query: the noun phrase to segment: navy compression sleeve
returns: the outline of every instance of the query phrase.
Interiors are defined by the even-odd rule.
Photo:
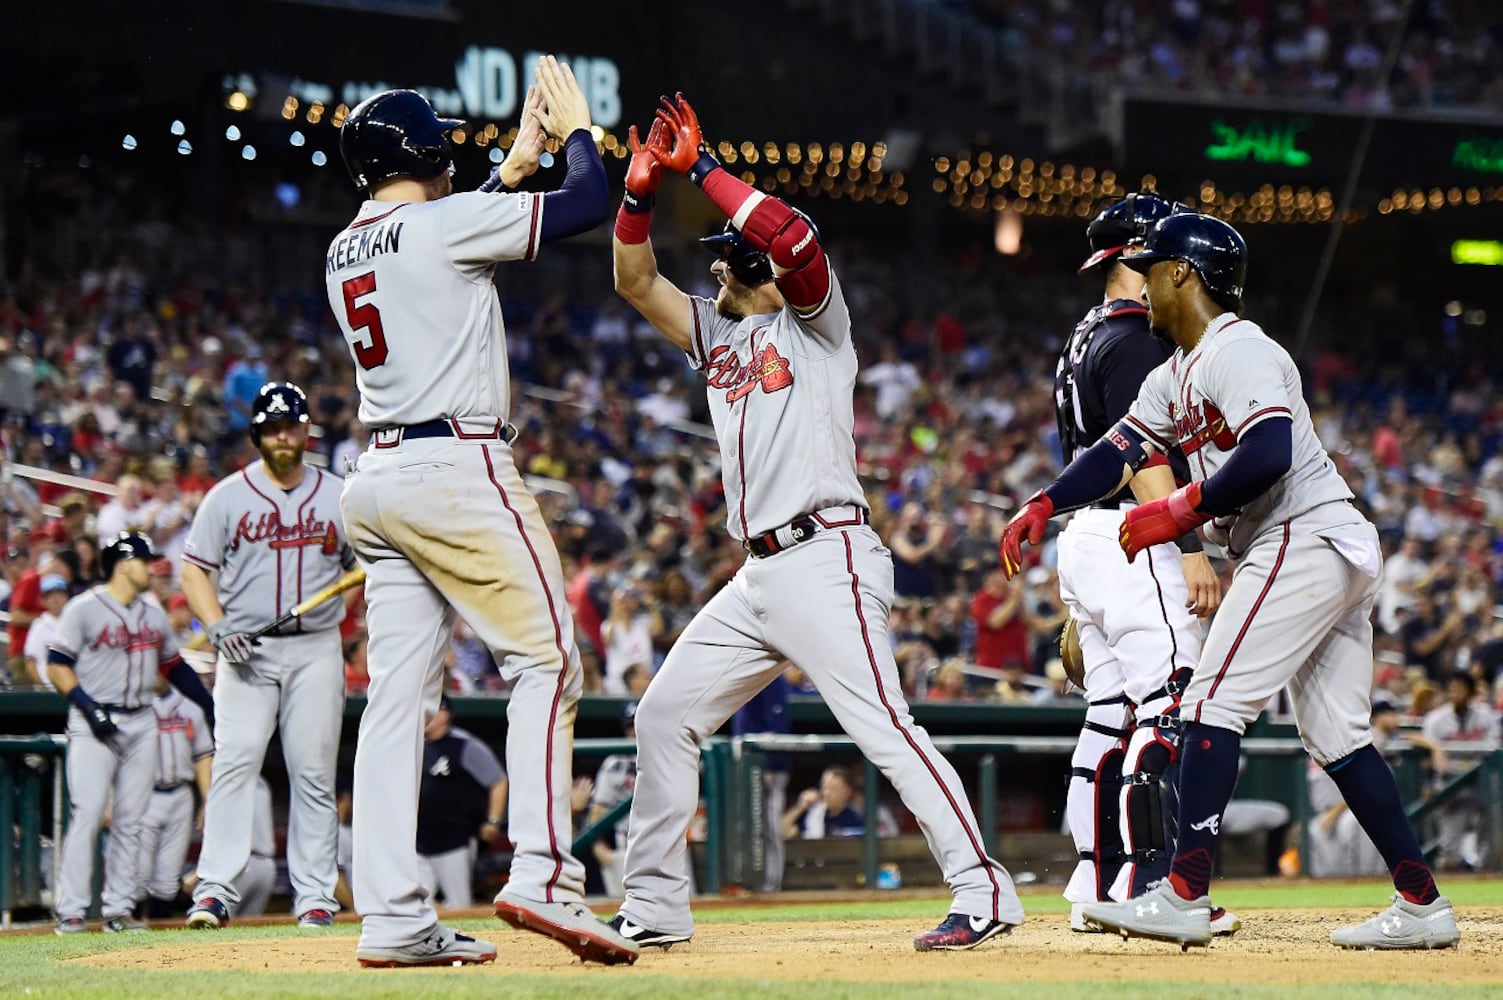
[[[1261,421],[1243,434],[1224,466],[1202,483],[1199,511],[1216,516],[1229,515],[1252,502],[1273,487],[1292,465],[1292,420],[1285,418],[1271,417]]]
[[[1120,486],[1125,468],[1135,472],[1145,464],[1152,453],[1146,446],[1143,438],[1123,420],[1088,449],[1080,454],[1043,493],[1053,502],[1055,512],[1060,513],[1084,507],[1115,492]]]
[[[606,220],[610,211],[608,186],[603,163],[589,130],[577,129],[567,138],[564,149],[568,169],[560,188],[545,195],[540,238],[542,243],[548,243],[584,232],[597,226]]]

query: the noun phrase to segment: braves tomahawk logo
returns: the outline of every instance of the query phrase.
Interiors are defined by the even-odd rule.
[[[338,538],[333,522],[319,519],[310,510],[302,521],[283,526],[277,513],[263,513],[253,521],[249,513],[241,515],[228,546],[228,551],[236,551],[242,543],[255,544],[267,543],[273,549],[295,548],[305,546],[320,546],[324,555],[334,556],[338,548]]]
[[[726,401],[731,404],[749,394],[759,385],[766,394],[789,388],[794,380],[789,361],[779,353],[776,345],[769,343],[754,351],[749,361],[743,364],[737,353],[727,346],[716,347],[711,353],[706,366],[707,381],[710,388],[726,390]]]

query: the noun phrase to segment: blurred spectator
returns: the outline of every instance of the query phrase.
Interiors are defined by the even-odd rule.
[[[606,695],[628,696],[625,677],[627,670],[635,665],[650,670],[653,660],[653,646],[651,633],[652,619],[644,607],[640,591],[637,586],[628,584],[619,589],[613,597],[609,615],[602,625],[601,633],[604,644],[604,685]]]
[[[996,568],[989,573],[982,588],[971,602],[970,615],[976,627],[975,654],[976,665],[1000,676],[1005,667],[1024,669],[1032,662],[1032,650],[1023,610],[1023,581],[1009,581],[1002,569]]]
[[[63,575],[50,573],[41,577],[39,583],[41,612],[33,621],[28,631],[24,647],[24,662],[21,671],[12,678],[19,684],[39,685],[51,690],[53,686],[46,670],[48,645],[57,637],[58,617],[70,596],[68,580]]]
[[[819,839],[829,837],[859,837],[865,833],[864,800],[857,792],[849,770],[842,766],[833,766],[825,769],[821,776],[819,787],[803,790],[796,803],[783,814],[783,831],[785,839]],[[879,805],[877,836],[882,837],[896,836],[898,832],[896,820],[885,806]]]
[[[894,570],[894,591],[897,596],[925,599],[936,597],[939,586],[937,553],[946,536],[946,527],[943,519],[933,514],[926,514],[921,503],[911,502],[904,504],[888,541],[893,554]]]
[[[116,495],[100,509],[96,517],[96,537],[101,544],[106,544],[127,529],[143,526],[143,517],[145,513],[143,480],[135,474],[126,474],[118,479]]]
[[[1423,737],[1435,745],[1462,742],[1477,744],[1480,749],[1495,750],[1500,746],[1499,715],[1485,700],[1477,698],[1478,688],[1476,680],[1468,673],[1454,673],[1447,682],[1446,695],[1447,701],[1424,716],[1421,729]],[[1481,802],[1475,789],[1466,789],[1454,795],[1438,814],[1441,866],[1471,870],[1481,867],[1484,858],[1480,835],[1482,824]],[[1462,770],[1453,766],[1454,754],[1433,758],[1433,779],[1438,789]]]

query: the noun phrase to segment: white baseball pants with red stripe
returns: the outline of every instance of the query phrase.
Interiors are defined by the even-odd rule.
[[[415,837],[425,723],[437,709],[446,654],[457,612],[489,648],[511,686],[505,763],[510,782],[509,835],[515,847],[508,892],[535,901],[576,901],[582,898],[584,867],[570,852],[573,725],[583,680],[559,558],[536,501],[526,489],[507,444],[436,438],[404,441],[392,448],[369,448],[346,483],[340,504],[352,545],[367,573],[369,700],[361,721],[354,771],[353,864],[355,905],[364,920],[360,947],[400,947],[422,941],[436,925],[436,916],[421,879]]]
[[[1307,750],[1324,767],[1371,742],[1370,713],[1373,672],[1373,632],[1370,617],[1378,587],[1379,548],[1376,530],[1367,521],[1312,530],[1298,519],[1269,527],[1255,538],[1240,562],[1205,642],[1200,663],[1182,701],[1180,718],[1242,733],[1274,694],[1287,684],[1297,725]]]
[[[926,731],[913,721],[902,691],[887,629],[894,577],[890,553],[869,526],[828,530],[766,559],[749,558],[734,578],[699,612],[680,637],[642,699],[637,711],[638,769],[625,858],[626,898],[620,912],[634,923],[667,933],[693,933],[686,836],[699,796],[698,745],[792,661],[811,678],[844,730],[890,781],[917,820],[954,896],[952,911],[1020,924],[1024,913],[1007,870],[985,853],[980,829],[955,770],[936,750]]]

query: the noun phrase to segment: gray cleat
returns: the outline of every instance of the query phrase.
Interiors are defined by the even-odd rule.
[[[424,941],[410,945],[392,948],[357,947],[356,956],[361,966],[381,968],[427,966],[452,966],[468,964],[484,964],[494,961],[497,953],[494,945],[489,942],[475,939],[440,925]]]
[[[1179,944],[1184,951],[1193,946],[1206,947],[1213,937],[1210,922],[1212,906],[1208,895],[1194,900],[1185,900],[1178,896],[1166,880],[1160,880],[1139,896],[1121,903],[1096,903],[1083,905],[1080,909],[1085,920],[1119,933],[1124,937],[1142,937]]]
[[[1331,941],[1335,946],[1351,949],[1433,949],[1457,947],[1460,937],[1451,902],[1447,897],[1440,896],[1428,904],[1414,904],[1397,893],[1392,896],[1392,905],[1379,914],[1360,924],[1340,928],[1332,932]]]

